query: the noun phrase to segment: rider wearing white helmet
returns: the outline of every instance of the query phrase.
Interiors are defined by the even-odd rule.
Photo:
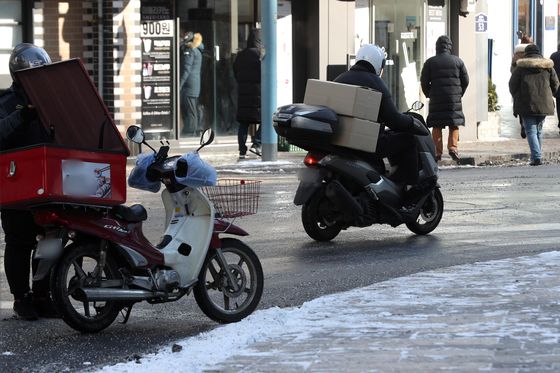
[[[418,159],[416,142],[413,135],[430,135],[429,131],[421,122],[409,115],[400,113],[392,100],[390,91],[380,76],[385,65],[385,51],[377,45],[365,44],[359,50],[356,55],[356,62],[350,70],[339,75],[334,81],[342,83],[369,87],[382,93],[382,98],[378,116],[378,120],[382,125],[377,145],[376,156],[380,158],[388,157],[392,164],[399,164],[397,170],[390,178],[395,181],[410,186],[417,184],[418,170]],[[388,127],[390,131],[385,130],[384,126]]]

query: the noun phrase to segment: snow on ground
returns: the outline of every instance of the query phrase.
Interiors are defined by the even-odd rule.
[[[249,364],[264,364],[268,359],[296,371],[319,365],[321,360],[336,359],[343,364],[348,364],[348,353],[356,355],[361,350],[365,354],[390,352],[400,354],[399,361],[405,361],[409,355],[417,359],[429,359],[429,364],[448,363],[448,345],[455,349],[464,349],[465,357],[480,352],[480,347],[469,351],[464,339],[476,339],[496,344],[503,338],[525,344],[529,338],[541,346],[556,346],[560,340],[557,315],[554,321],[560,288],[557,270],[560,266],[560,252],[548,252],[536,256],[515,258],[457,266],[415,274],[375,284],[362,288],[321,297],[305,303],[300,307],[259,310],[241,322],[218,327],[211,331],[175,342],[183,348],[178,352],[172,352],[172,344],[136,361],[104,367],[98,372],[200,372],[219,368],[221,364],[231,370],[239,365]],[[550,294],[555,301],[549,314],[538,302],[539,295],[548,303]],[[427,345],[437,345],[430,355],[421,350]],[[280,371],[284,370],[280,365],[274,365]],[[529,322],[522,319],[530,314]]]

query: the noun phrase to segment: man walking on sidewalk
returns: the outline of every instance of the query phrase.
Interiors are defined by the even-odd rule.
[[[447,148],[452,159],[456,161],[460,160],[458,152],[459,126],[465,126],[465,119],[462,110],[462,98],[469,83],[468,73],[462,60],[458,57],[451,54],[452,42],[448,36],[440,36],[436,42],[436,55],[426,61],[421,72],[421,87],[426,97],[430,99],[429,104],[429,113],[427,119],[427,125],[432,128],[432,135],[436,148],[436,160],[441,160],[443,150],[442,135],[442,129],[448,126],[449,132]]]
[[[513,97],[513,106],[514,114],[520,115],[524,126],[531,154],[531,160],[530,165],[535,166],[542,164],[542,141],[543,135],[542,128],[546,115],[554,115],[554,103],[552,98],[559,88],[559,82],[554,67],[553,61],[541,55],[538,46],[531,44],[525,48],[524,58],[518,60],[509,82],[509,90]]]

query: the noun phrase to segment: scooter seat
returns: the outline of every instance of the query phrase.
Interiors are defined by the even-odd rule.
[[[143,205],[135,204],[131,206],[120,205],[113,207],[112,211],[116,216],[129,222],[139,222],[147,220],[147,212]]]

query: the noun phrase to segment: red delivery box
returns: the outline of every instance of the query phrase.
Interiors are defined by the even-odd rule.
[[[73,59],[16,72],[17,78],[24,89],[32,105],[36,107],[41,123],[51,135],[52,141],[46,144],[41,144],[0,152],[0,208],[20,208],[49,203],[66,203],[108,206],[120,204],[126,201],[126,161],[129,151],[103,102],[80,60]]]

